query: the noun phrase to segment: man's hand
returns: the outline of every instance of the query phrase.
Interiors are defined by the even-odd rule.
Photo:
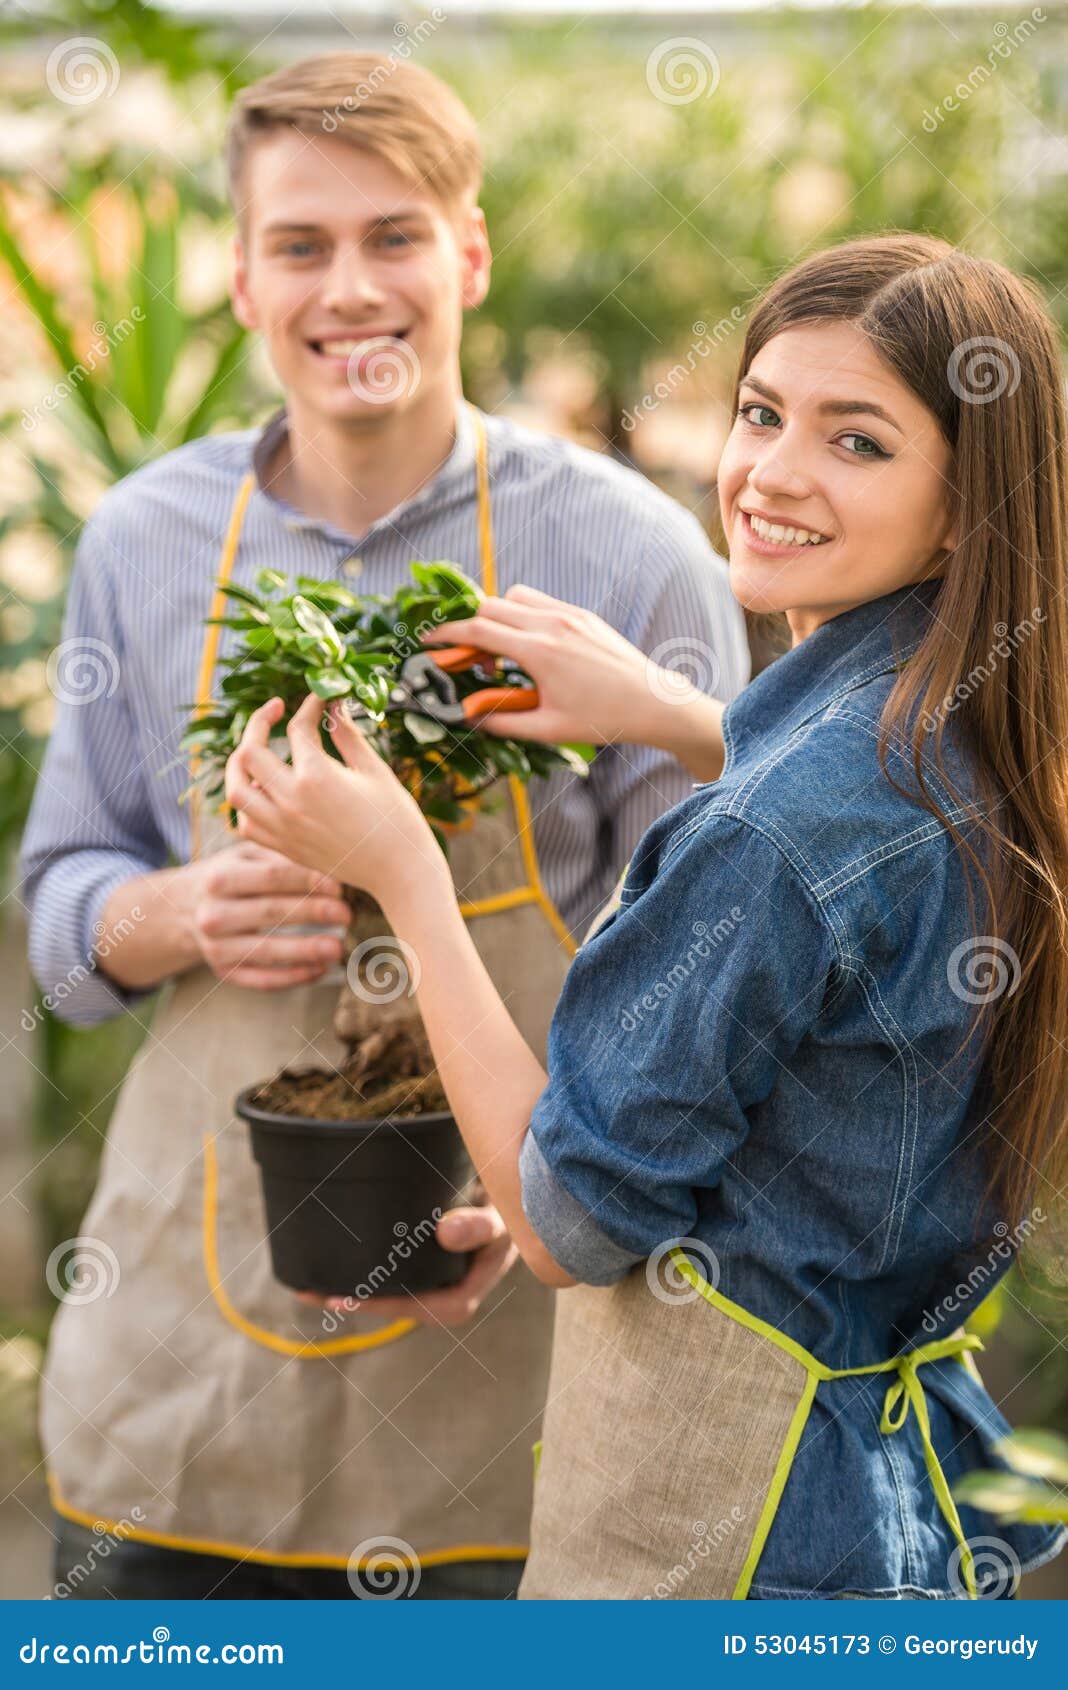
[[[315,981],[342,958],[342,938],[330,933],[290,933],[281,930],[301,924],[346,928],[350,914],[339,882],[294,863],[278,852],[244,841],[190,865],[191,926],[200,955],[221,981],[261,990],[275,990]]]
[[[430,1325],[461,1325],[472,1318],[488,1295],[517,1261],[518,1253],[497,1210],[490,1206],[456,1208],[442,1215],[436,1230],[436,1242],[448,1251],[475,1251],[474,1258],[464,1278],[453,1286],[409,1296],[377,1296],[361,1303],[349,1297],[320,1297],[311,1292],[297,1293],[299,1300],[318,1307],[391,1319],[406,1318]]]
[[[97,965],[116,984],[130,991],[145,990],[204,962],[223,981],[260,990],[277,990],[318,980],[342,956],[343,940],[336,934],[282,932],[294,923],[347,929],[351,915],[338,881],[296,864],[274,850],[243,841],[179,867],[157,870],[122,882],[111,894],[96,925],[99,938]]]

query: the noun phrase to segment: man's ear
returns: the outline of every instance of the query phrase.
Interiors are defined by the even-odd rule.
[[[240,238],[235,236],[232,253],[231,298],[233,314],[239,324],[247,330],[258,329],[258,317],[249,284],[248,265],[244,248]]]
[[[492,258],[484,215],[480,207],[473,207],[467,213],[458,233],[458,237],[463,265],[463,282],[460,302],[465,310],[477,309],[484,302],[489,289]]]

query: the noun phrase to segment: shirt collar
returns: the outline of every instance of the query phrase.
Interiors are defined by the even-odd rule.
[[[454,441],[448,456],[437,473],[414,494],[372,523],[358,538],[362,541],[379,530],[393,527],[401,516],[436,506],[460,484],[468,480],[472,493],[475,487],[476,437],[474,420],[469,404],[461,399],[457,406]],[[259,489],[290,527],[304,527],[352,543],[355,536],[345,534],[329,523],[301,512],[264,486],[264,476],[279,443],[288,434],[288,417],[284,406],[265,423],[252,443],[251,466]]]
[[[837,698],[902,665],[918,648],[933,621],[941,582],[934,580],[909,586],[848,610],[826,622],[796,646],[775,660],[726,707],[723,732],[731,749],[731,759],[748,739],[773,731],[778,735],[792,731],[828,708]]]

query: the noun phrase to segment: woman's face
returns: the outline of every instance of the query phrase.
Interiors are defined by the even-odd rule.
[[[875,352],[870,342],[851,323],[820,323],[784,329],[759,351],[740,386],[738,411],[719,466],[721,516],[729,546],[731,586],[740,604],[755,612],[786,611],[796,643],[833,616],[938,571],[930,566],[955,544],[949,448],[932,413]]]

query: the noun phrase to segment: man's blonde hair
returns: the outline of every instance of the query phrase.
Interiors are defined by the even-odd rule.
[[[226,134],[226,162],[231,200],[238,218],[243,219],[247,198],[245,176],[248,155],[259,137],[286,128],[311,138],[336,134],[383,160],[414,185],[425,186],[451,213],[475,204],[482,179],[482,147],[473,118],[460,98],[437,76],[403,59],[385,54],[350,51],[313,56],[278,71],[243,89],[235,100]]]

